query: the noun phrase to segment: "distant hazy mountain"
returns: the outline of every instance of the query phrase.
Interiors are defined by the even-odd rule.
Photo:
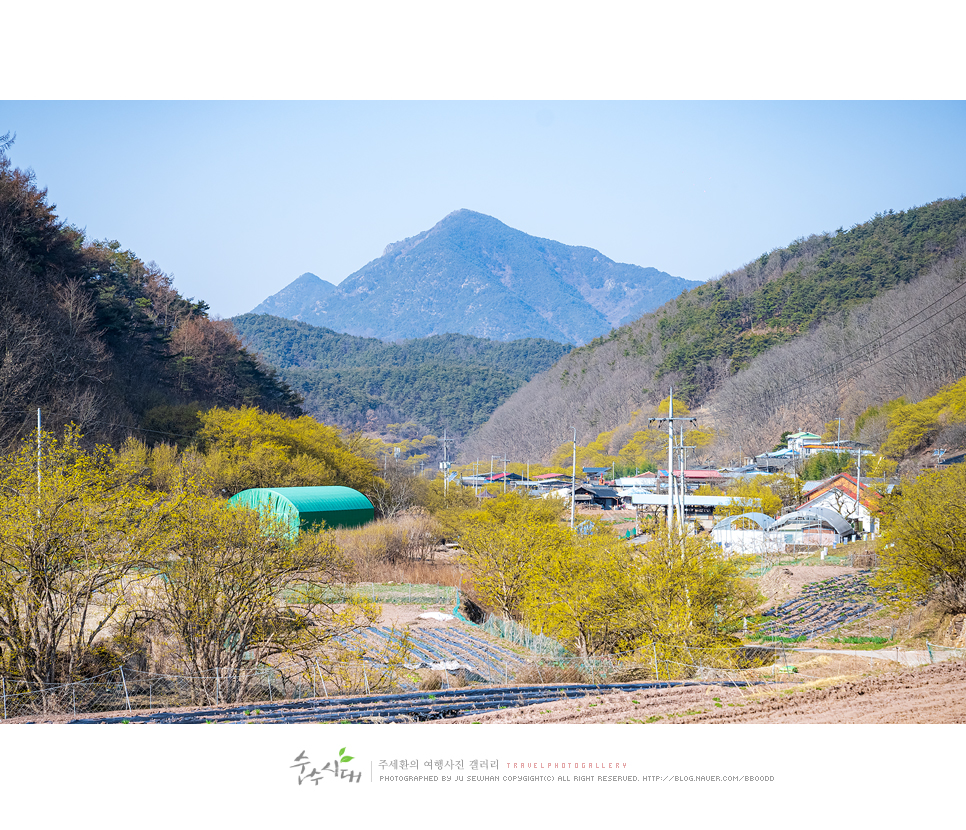
[[[416,338],[445,333],[458,333],[503,341],[527,337],[582,344],[644,314],[699,283],[675,277],[653,268],[616,263],[597,251],[530,236],[488,216],[464,209],[451,213],[430,230],[388,246],[382,255],[335,286],[307,273],[255,308],[252,313],[268,313],[356,335],[391,340]]]
[[[306,272],[294,281],[259,305],[255,312],[296,319],[302,319],[296,314],[290,313],[292,309],[298,309],[309,308],[324,301],[336,290],[336,286],[322,279],[310,272]]]

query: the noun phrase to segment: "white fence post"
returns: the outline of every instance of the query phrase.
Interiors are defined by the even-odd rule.
[[[128,711],[132,711],[128,691],[126,684],[126,681],[124,676],[123,667],[121,667],[120,672],[125,695],[126,702]]]

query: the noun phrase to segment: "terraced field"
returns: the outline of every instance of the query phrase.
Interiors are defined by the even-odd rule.
[[[515,652],[506,647],[480,636],[465,628],[456,626],[438,627],[421,626],[406,633],[409,646],[409,656],[404,665],[410,670],[429,669],[460,674],[463,682],[501,683],[510,681],[532,660],[532,656]],[[367,628],[352,645],[366,645],[380,649],[386,645],[397,644],[401,641],[400,632],[384,626]],[[416,684],[401,678],[399,683],[402,688],[415,689]]]
[[[784,604],[763,613],[765,622],[759,633],[766,638],[795,639],[810,639],[862,618],[880,609],[881,605],[875,600],[875,592],[868,580],[870,571],[851,574],[844,574],[804,586],[799,594]]]

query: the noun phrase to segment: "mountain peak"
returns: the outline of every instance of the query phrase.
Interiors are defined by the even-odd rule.
[[[326,286],[335,287],[332,283],[319,277],[311,272],[305,272],[298,277],[290,286],[311,286],[324,288]]]
[[[305,272],[276,294],[268,298],[256,307],[252,313],[261,313],[273,314],[291,319],[300,319],[306,312],[310,312],[337,290],[335,285],[310,272]]]
[[[494,221],[499,221],[485,214],[465,208],[461,208],[453,211],[446,215],[438,224],[442,224],[457,218],[461,218],[480,217]]]
[[[335,288],[319,290],[324,282],[307,273],[263,303],[254,311],[295,319],[354,335],[393,340],[453,332],[503,341],[531,337],[581,344],[604,334],[630,317],[636,318],[697,284],[650,268],[616,263],[597,251],[531,236],[483,213],[461,208],[451,212],[428,230],[386,246],[383,255],[347,277]]]

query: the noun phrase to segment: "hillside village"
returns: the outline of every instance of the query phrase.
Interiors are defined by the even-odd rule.
[[[805,461],[821,453],[848,453],[859,459],[864,451],[855,440],[827,443],[814,433],[800,432],[789,435],[787,448],[758,456],[741,467],[673,469],[670,478],[666,469],[618,478],[608,478],[611,469],[584,467],[577,478],[560,473],[544,473],[530,479],[512,472],[462,476],[459,483],[478,492],[496,485],[524,491],[533,497],[563,499],[569,507],[571,501],[582,511],[635,511],[634,535],[654,519],[691,526],[693,531],[709,533],[727,550],[742,553],[780,552],[790,545],[834,546],[848,541],[875,539],[882,494],[892,492],[901,479],[861,478],[841,471],[825,479],[801,481],[799,497],[772,517],[762,513],[761,499],[723,494],[732,483],[774,476],[795,477]],[[963,462],[966,453],[960,452],[936,461],[940,469]],[[711,489],[720,491],[715,495],[700,491]]]

